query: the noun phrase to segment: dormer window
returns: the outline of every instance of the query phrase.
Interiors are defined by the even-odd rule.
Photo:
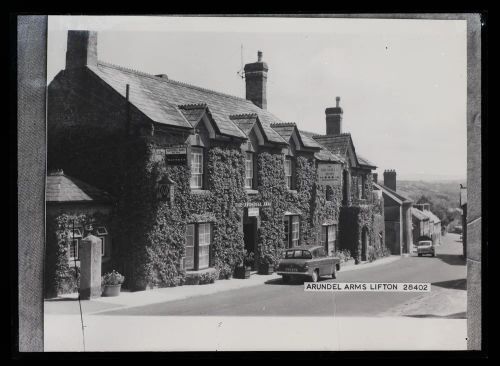
[[[191,149],[191,176],[190,187],[194,189],[203,189],[203,171],[204,167],[203,160],[203,148],[193,147]]]

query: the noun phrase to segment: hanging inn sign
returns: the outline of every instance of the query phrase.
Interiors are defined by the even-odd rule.
[[[325,186],[326,185],[336,186],[337,185],[341,185],[342,169],[340,164],[322,163],[318,165],[318,177],[319,185]]]
[[[171,204],[173,203],[175,190],[174,181],[167,177],[163,177],[156,185],[156,199],[160,201],[167,201]]]

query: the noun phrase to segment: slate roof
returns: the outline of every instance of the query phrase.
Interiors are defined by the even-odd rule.
[[[289,122],[287,123],[275,123],[271,124],[271,126],[285,141],[289,141],[289,140],[293,133],[296,128],[296,124],[294,123]]]
[[[325,149],[311,137],[307,135],[304,131],[299,130],[299,134],[302,141],[304,145],[305,146],[309,148],[318,148]]]
[[[230,115],[230,119],[248,136],[254,126],[257,122],[257,114],[253,113],[253,114]]]
[[[345,158],[347,155],[348,148],[352,141],[350,133],[344,133],[339,135],[314,135],[313,138],[318,142],[325,147],[330,151]]]
[[[50,172],[47,177],[46,184],[46,203],[64,203],[68,202],[75,203],[89,203],[93,202],[106,203],[111,203],[112,197],[106,192],[75,178],[65,175],[62,169],[54,172]]]
[[[357,156],[358,161],[360,165],[363,165],[374,168],[378,168],[375,165],[365,158],[361,156],[358,154],[356,154]]]
[[[333,153],[323,146],[322,144],[312,138],[317,134],[308,131],[298,130],[301,136],[304,143],[313,144],[318,146],[322,149],[314,154],[315,158],[321,161],[332,161],[345,163],[345,159],[341,156]]]
[[[193,104],[181,105],[180,104],[179,109],[185,118],[190,124],[190,125],[194,127],[200,120],[207,109],[207,105],[205,103],[201,103],[199,104]]]
[[[416,217],[417,219],[422,220],[428,220],[429,218],[428,216],[423,213],[423,212],[418,209],[414,207],[412,207],[411,210],[412,215]]]
[[[185,128],[192,128],[190,123],[178,106],[183,105],[205,103],[209,110],[221,134],[241,138],[247,138],[243,132],[228,116],[236,114],[256,113],[269,140],[274,143],[287,144],[270,126],[271,123],[282,122],[271,113],[258,107],[248,100],[165,78],[163,78],[99,61],[97,66],[87,66],[92,72],[122,96],[126,97],[126,85],[129,84],[129,101],[154,122]]]
[[[406,197],[387,187],[381,184],[376,183],[372,183],[375,188],[380,190],[388,195],[396,198],[396,200],[402,203],[409,203],[413,202],[410,198]]]

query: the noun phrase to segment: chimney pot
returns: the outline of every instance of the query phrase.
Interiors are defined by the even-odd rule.
[[[257,56],[258,54],[258,62],[262,62],[262,58],[263,54],[262,51],[258,51]]]
[[[336,98],[336,108],[339,108],[340,98],[338,95]]]

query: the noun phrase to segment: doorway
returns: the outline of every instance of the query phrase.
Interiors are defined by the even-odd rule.
[[[243,227],[244,241],[245,251],[249,253],[253,253],[255,258],[257,246],[257,217],[249,217],[244,221]],[[256,266],[255,261],[252,265],[252,270],[256,270]]]
[[[362,240],[361,261],[366,261],[367,259],[367,250],[369,238],[368,233],[368,229],[365,227],[363,227],[362,232]]]

